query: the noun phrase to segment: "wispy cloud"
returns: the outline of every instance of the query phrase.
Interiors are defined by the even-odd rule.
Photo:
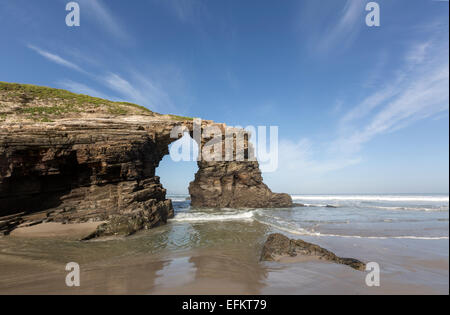
[[[140,91],[136,89],[126,80],[121,77],[117,74],[113,73],[110,73],[102,77],[102,82],[111,89],[127,97],[128,99],[137,101],[139,103],[146,101]]]
[[[154,110],[170,112],[176,109],[170,97],[162,88],[157,85],[155,81],[137,72],[133,72],[130,76],[132,79],[132,83],[126,79],[115,73],[109,73],[101,77],[100,81],[112,90],[121,95],[127,100],[133,102],[146,106]]]
[[[27,47],[38,53],[40,55],[51,61],[60,65],[80,72],[85,73],[85,71],[77,65],[76,64],[65,59],[56,54],[52,53],[49,52],[33,45],[28,44]]]
[[[343,51],[347,49],[354,43],[362,29],[365,15],[365,2],[357,0],[333,1],[306,0],[301,2],[300,13],[298,20],[299,28],[302,33],[302,39],[307,41],[308,46],[314,53],[327,54],[331,52],[335,53],[339,51]]]
[[[361,161],[361,157],[336,157],[332,159],[317,159],[317,155],[321,152],[317,152],[317,148],[314,147],[314,143],[308,138],[303,138],[298,141],[282,140],[279,144],[279,157],[280,159],[279,164],[281,169],[285,172],[294,174],[300,171],[303,175],[308,174],[325,174],[329,172],[339,170],[348,166],[357,164]]]
[[[59,82],[58,81],[58,85],[65,89],[66,89],[75,93],[88,95],[90,96],[97,97],[110,100],[119,101],[116,97],[107,95],[97,90],[82,83],[71,81],[73,80],[63,80]]]
[[[338,127],[330,141],[313,141],[307,138],[303,138],[297,141],[280,141],[279,148],[279,167],[277,174],[282,176],[287,182],[290,177],[293,181],[303,176],[317,179],[328,173],[349,167],[363,161],[362,150],[374,138],[403,129],[418,121],[426,119],[440,119],[448,116],[449,106],[449,74],[448,43],[440,37],[436,39],[413,43],[405,49],[404,62],[396,72],[396,76],[381,84],[378,90],[370,94],[357,104],[342,114],[338,121]]]
[[[130,35],[125,29],[124,23],[121,23],[120,18],[112,14],[112,13],[105,3],[101,0],[78,0],[81,9],[83,13],[87,15],[87,17],[101,26],[109,33],[115,37],[121,40],[130,41],[132,37]]]
[[[385,87],[370,95],[341,118],[340,123],[342,134],[332,145],[335,150],[343,152],[356,152],[360,150],[362,145],[377,136],[399,130],[408,126],[417,121],[437,115],[449,110],[449,75],[448,46],[439,39],[432,42],[417,43],[408,49],[403,67],[397,72],[397,76],[388,82]]]
[[[364,1],[347,0],[344,7],[341,12],[338,20],[336,24],[330,24],[318,43],[318,49],[321,51],[329,51],[338,45],[342,48],[348,47],[356,38],[361,29],[358,25],[363,20],[364,12]]]
[[[115,100],[120,100],[132,102],[145,106],[156,111],[161,111],[165,113],[172,112],[176,112],[176,107],[171,98],[162,86],[158,84],[158,80],[142,74],[139,71],[127,70],[128,77],[112,72],[107,72],[104,74],[96,74],[86,71],[76,64],[54,53],[49,52],[32,45],[28,45],[28,47],[50,61],[62,66],[82,73],[90,79],[95,81],[112,91],[120,97],[111,96],[107,93],[103,93],[90,87],[85,84],[68,80],[63,80],[57,83],[61,86],[77,93],[86,94],[93,96]]]
[[[145,106],[154,111],[159,111],[163,113],[177,112],[176,107],[167,93],[154,82],[150,79],[145,77],[138,73],[130,74],[131,81],[116,73],[109,73],[99,76],[92,76],[95,80],[114,94],[104,93],[85,84],[69,80],[58,81],[58,85],[73,92],[102,98],[110,100],[132,102],[140,105]]]

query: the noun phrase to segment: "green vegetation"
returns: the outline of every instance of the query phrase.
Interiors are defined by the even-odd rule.
[[[50,122],[62,118],[70,117],[75,118],[87,113],[101,114],[117,116],[130,115],[144,115],[157,116],[159,115],[142,106],[127,102],[116,102],[81,94],[76,94],[65,90],[26,84],[0,82],[0,120],[16,116],[38,122]],[[193,117],[188,117],[176,115],[167,115],[170,119],[180,121],[192,121]]]
[[[144,111],[149,111],[147,112],[153,113],[152,111],[145,107],[137,104],[126,102],[116,102],[119,104],[125,105],[127,106],[134,107],[138,109],[140,109]]]
[[[16,109],[17,114],[28,115],[31,119],[41,121],[47,121],[51,118],[58,118],[70,113],[95,112],[102,112],[114,115],[141,114],[142,115],[152,115],[155,113],[144,107],[136,104],[125,102],[115,102],[99,98],[81,94],[76,94],[65,90],[38,86],[28,84],[24,84],[0,82],[0,94],[5,98],[18,103],[22,105],[20,109]]]
[[[34,115],[56,115],[58,116],[64,114],[62,113],[77,112],[79,111],[75,108],[71,108],[74,106],[64,104],[63,105],[55,106],[45,106],[47,107],[39,106],[25,107],[20,109],[20,112],[29,114]]]
[[[177,120],[191,120],[195,119],[193,117],[189,117],[174,115],[170,114],[172,115],[169,115],[172,119]]]

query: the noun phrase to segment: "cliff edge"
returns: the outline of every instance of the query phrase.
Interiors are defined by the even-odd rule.
[[[18,226],[26,226],[47,222],[73,223],[91,221],[106,221],[92,237],[103,235],[129,235],[138,230],[152,228],[165,223],[174,215],[171,200],[166,198],[166,191],[155,174],[155,170],[164,156],[169,153],[169,144],[178,138],[170,135],[174,128],[182,126],[192,134],[194,126],[193,118],[159,114],[137,105],[124,102],[114,102],[62,90],[23,84],[0,83],[0,233],[7,234]],[[198,161],[199,170],[190,186],[192,205],[200,207],[280,207],[293,205],[290,196],[283,194],[275,194],[264,184],[256,161],[243,161],[213,162]],[[203,121],[201,127],[216,125],[224,128],[225,124],[217,124],[211,121]]]

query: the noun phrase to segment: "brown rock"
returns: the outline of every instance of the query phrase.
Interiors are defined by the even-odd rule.
[[[276,261],[284,257],[310,256],[322,260],[326,260],[341,264],[347,265],[357,270],[364,271],[366,266],[365,263],[353,258],[342,258],[337,256],[333,253],[317,245],[300,240],[294,240],[276,232],[275,234],[270,234],[262,249],[261,260],[264,261]]]
[[[33,224],[37,222],[56,222],[71,223],[91,221],[107,221],[90,237],[121,234],[129,235],[138,230],[152,228],[165,223],[174,215],[171,200],[166,199],[166,192],[154,171],[165,154],[169,154],[168,145],[177,139],[169,136],[174,126],[183,126],[193,135],[193,120],[182,117],[157,114],[137,105],[120,102],[114,102],[71,93],[66,91],[28,85],[0,83],[0,233],[7,234],[20,224]],[[292,202],[289,195],[272,193],[262,180],[257,161],[206,162],[199,160],[199,171],[190,187],[192,205],[212,207],[267,207],[290,206]],[[204,120],[201,128],[210,125],[219,126],[222,130],[227,126]]]
[[[257,161],[207,162],[203,161],[198,162],[199,169],[195,176],[195,180],[189,184],[189,192],[191,196],[191,205],[195,207],[230,208],[249,208],[272,207],[292,207],[292,198],[287,194],[279,194],[273,193],[263,182]]]

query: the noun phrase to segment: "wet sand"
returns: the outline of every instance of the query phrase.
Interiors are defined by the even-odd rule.
[[[20,227],[14,230],[10,233],[10,237],[38,238],[56,238],[60,237],[70,239],[78,240],[83,238],[89,235],[95,231],[100,224],[105,222],[97,221],[99,222],[91,222],[72,224],[66,224],[50,222],[27,227]]]
[[[449,269],[448,264],[448,240],[380,240],[304,237],[305,241],[312,242],[333,251],[338,255],[358,258],[366,262],[377,261],[381,268],[381,287],[368,287],[365,283],[366,273],[345,266],[323,261],[300,261],[260,262],[259,257],[264,235],[259,238],[242,241],[237,239],[229,243],[201,246],[197,248],[159,248],[153,246],[174,231],[167,228],[143,232],[133,237],[106,241],[81,242],[51,238],[31,239],[16,237],[0,237],[0,294],[448,294]],[[79,262],[81,269],[81,287],[67,287],[65,283],[65,264],[71,261]]]

